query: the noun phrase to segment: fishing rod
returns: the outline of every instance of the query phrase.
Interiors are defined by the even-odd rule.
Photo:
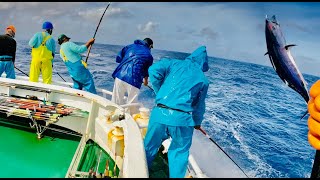
[[[156,94],[153,88],[152,88],[148,85],[146,85],[149,89],[153,91],[154,94]]]
[[[67,82],[61,75],[57,72],[58,75],[66,82]],[[71,88],[72,88],[69,84],[68,86]]]
[[[106,11],[111,3],[109,1],[108,5],[104,11],[104,12],[101,17],[97,27],[94,34],[93,39],[95,38],[96,34],[102,20],[102,18],[103,18]],[[87,54],[87,56],[85,61],[87,64],[87,62],[89,55],[92,45],[92,43],[89,47]]]
[[[28,75],[18,68],[14,66],[14,68],[15,68],[19,71],[25,75],[29,77]]]
[[[154,92],[154,90],[148,85],[146,86]]]
[[[221,150],[223,151],[225,155],[227,155],[230,159],[231,160],[232,160],[235,165],[248,177],[246,178],[249,178],[247,174],[242,170],[232,158],[219,146],[207,133],[200,127],[198,130],[199,130],[211,141]]]

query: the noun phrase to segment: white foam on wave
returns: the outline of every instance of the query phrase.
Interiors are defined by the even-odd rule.
[[[91,53],[90,51],[89,56],[90,57],[99,57],[102,55],[100,54]],[[83,54],[81,54],[82,57],[86,57],[87,55],[87,53]]]

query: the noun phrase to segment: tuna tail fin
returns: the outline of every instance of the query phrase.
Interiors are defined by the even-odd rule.
[[[289,44],[291,45],[286,45],[285,48],[287,50],[292,47],[294,46],[298,46],[294,44]]]
[[[306,111],[300,119],[301,121],[308,113],[308,111]]]

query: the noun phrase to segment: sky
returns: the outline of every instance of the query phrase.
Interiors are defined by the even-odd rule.
[[[287,43],[297,45],[290,50],[300,71],[305,74],[320,76],[320,2],[300,2],[111,2],[111,3],[102,20],[96,35],[96,43],[119,45],[131,44],[134,40],[149,37],[153,40],[155,49],[190,53],[201,45],[205,45],[209,56],[235,60],[271,66],[268,56],[264,56],[267,50],[265,36],[265,16],[275,15],[279,22]],[[61,32],[70,37],[73,42],[85,42],[92,38],[103,13],[109,2],[0,2],[0,33],[9,24],[15,25],[17,29],[15,40],[29,40],[37,32],[41,31],[43,21],[51,21],[54,26],[53,36],[56,40]]]

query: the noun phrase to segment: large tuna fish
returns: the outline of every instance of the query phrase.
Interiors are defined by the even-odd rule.
[[[306,102],[310,101],[309,100],[309,96],[307,88],[306,83],[295,62],[290,52],[289,48],[296,45],[293,44],[287,45],[279,24],[276,19],[274,14],[271,18],[266,17],[265,36],[266,34],[267,53],[264,55],[268,54],[272,65],[278,75],[284,83],[297,92],[303,97]]]

